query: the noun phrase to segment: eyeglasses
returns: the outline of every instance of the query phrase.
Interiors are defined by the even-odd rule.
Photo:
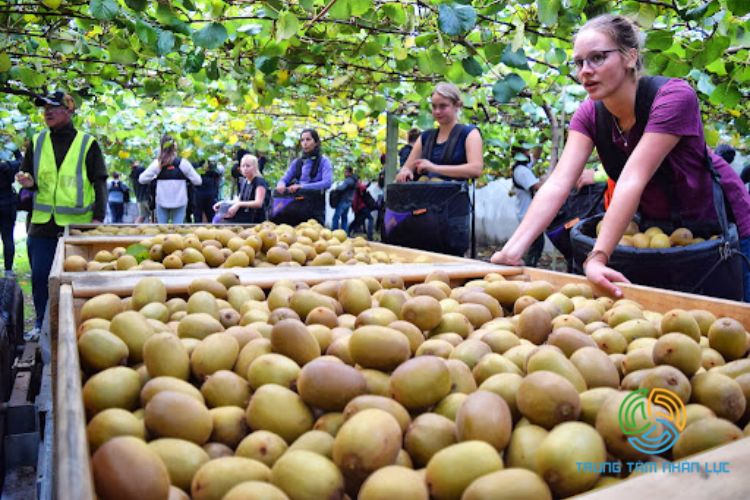
[[[586,58],[574,58],[572,61],[573,69],[576,71],[581,71],[584,66],[584,62],[588,64],[589,68],[594,69],[600,67],[606,60],[609,53],[618,52],[618,49],[612,49],[608,50],[596,51],[590,53]]]

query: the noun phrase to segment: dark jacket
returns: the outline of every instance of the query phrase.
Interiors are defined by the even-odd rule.
[[[136,199],[139,202],[149,201],[149,185],[140,184],[138,180],[139,176],[145,171],[145,167],[142,166],[132,167],[129,177],[135,193]]]
[[[19,160],[13,160],[9,161],[4,161],[0,162],[0,207],[4,208],[13,207],[17,204],[17,195],[13,186],[15,175],[19,170],[21,163]]]
[[[338,204],[342,201],[347,201],[350,205],[353,199],[357,184],[358,178],[355,174],[345,178],[344,181],[335,188],[331,190],[336,192],[338,196]]]
[[[108,176],[103,156],[97,141],[94,140],[87,153],[85,161],[88,180],[93,186],[95,193],[95,198],[93,212],[93,218],[97,220],[104,220],[107,202],[107,188],[106,181]],[[50,136],[58,168],[62,163],[78,131],[70,124],[59,129],[50,129]],[[63,228],[55,223],[52,217],[49,222],[42,224],[30,224],[29,236],[55,238],[62,234]],[[33,142],[30,142],[21,165],[21,170],[33,176],[34,162]]]

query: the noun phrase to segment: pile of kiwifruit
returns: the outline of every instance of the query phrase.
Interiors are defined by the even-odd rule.
[[[629,470],[616,477],[578,468],[580,462],[678,460],[740,438],[750,433],[748,334],[738,321],[703,310],[651,312],[629,299],[593,298],[589,285],[569,284],[556,291],[545,281],[508,281],[495,272],[452,289],[445,273],[435,272],[422,283],[406,287],[398,276],[328,281],[311,286],[301,282],[279,281],[269,290],[242,284],[232,273],[191,282],[186,296],[168,298],[164,284],[156,278],[141,279],[128,299],[107,293],[87,300],[79,310],[78,342],[94,482],[98,498],[288,499],[458,499],[566,497],[623,481]],[[671,389],[686,404],[686,425],[671,451],[650,457],[630,446],[618,422],[619,407],[630,391],[640,389]],[[634,426],[660,425],[652,414],[635,415]]]
[[[195,228],[187,235],[174,233],[158,234],[127,247],[121,246],[110,250],[99,250],[91,261],[79,255],[70,255],[65,258],[63,267],[66,272],[99,271],[226,268],[240,267],[315,266],[414,263],[427,263],[431,259],[425,254],[411,259],[389,252],[372,248],[364,237],[348,238],[344,230],[329,230],[313,219],[295,227],[267,222],[248,228],[208,227]]]
[[[637,222],[631,220],[618,244],[622,246],[640,248],[644,249],[649,248],[653,249],[662,248],[682,247],[705,242],[706,239],[694,236],[693,232],[689,229],[684,227],[679,227],[667,235],[659,226],[651,226],[641,231]],[[596,234],[598,237],[602,224],[602,220],[596,225]],[[713,235],[710,239],[717,239],[719,235]]]

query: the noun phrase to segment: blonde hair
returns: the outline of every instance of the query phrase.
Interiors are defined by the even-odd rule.
[[[240,168],[246,160],[250,163],[251,166],[258,170],[258,166],[259,166],[257,157],[251,154],[247,154],[243,155],[240,161]]]
[[[451,101],[454,105],[458,107],[462,107],[463,103],[461,99],[461,95],[459,90],[455,85],[446,82],[442,82],[437,84],[432,94],[437,94]]]
[[[625,55],[633,48],[636,52],[636,61],[634,71],[634,75],[637,80],[643,70],[643,64],[641,51],[642,47],[642,36],[640,30],[634,22],[623,16],[608,14],[604,14],[590,19],[579,31],[579,34],[586,30],[595,30],[608,36],[616,46],[618,51]]]

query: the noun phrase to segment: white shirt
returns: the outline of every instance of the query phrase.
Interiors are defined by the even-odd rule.
[[[156,188],[156,205],[165,208],[176,208],[186,206],[188,201],[187,188],[185,181],[176,179],[170,179],[168,180],[158,180]],[[182,172],[192,184],[197,186],[202,184],[202,180],[200,176],[186,159],[182,158],[179,167]],[[157,177],[161,170],[158,159],[155,159],[149,166],[139,177],[139,183],[143,184],[147,184]]]

